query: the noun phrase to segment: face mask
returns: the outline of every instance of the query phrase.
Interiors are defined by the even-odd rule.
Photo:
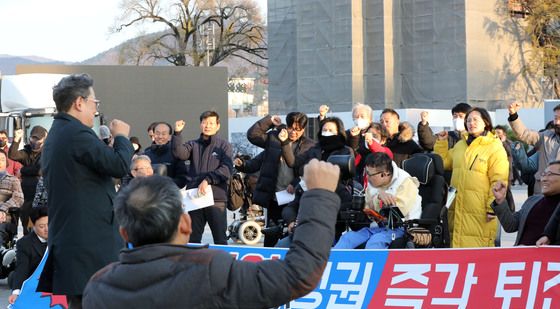
[[[43,143],[31,142],[30,143],[31,149],[35,151],[39,150],[41,148],[42,144]]]
[[[335,133],[328,131],[322,131],[321,134],[322,136],[327,137],[336,135]]]
[[[554,127],[555,133],[556,135],[560,135],[560,125],[555,125]]]
[[[137,151],[139,149],[139,145],[135,143],[132,144],[134,150]]]
[[[456,131],[465,131],[464,120],[465,119],[457,118],[453,120],[454,127]]]
[[[366,119],[358,118],[359,119],[354,119],[354,124],[362,130],[366,129],[370,124]]]
[[[0,147],[2,148],[6,146],[6,141],[2,140],[0,140]]]

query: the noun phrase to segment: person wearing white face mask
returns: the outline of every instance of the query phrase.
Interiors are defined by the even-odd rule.
[[[453,124],[454,130],[448,132],[448,145],[450,149],[461,139],[461,135],[466,131],[464,124],[465,116],[472,106],[466,103],[459,103],[453,107],[451,111],[453,119]],[[428,112],[425,111],[421,113],[421,120],[418,124],[417,130],[419,145],[427,151],[433,151],[434,145],[437,139],[430,127],[428,121]]]
[[[346,131],[347,141],[347,145],[352,148],[356,156],[363,158],[365,158],[371,151],[366,140],[366,135],[373,121],[372,119],[373,112],[370,106],[362,103],[357,103],[353,106],[352,115],[355,126]],[[364,161],[361,160],[356,163],[356,180],[361,183],[363,179]]]

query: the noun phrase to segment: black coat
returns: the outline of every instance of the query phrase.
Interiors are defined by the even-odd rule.
[[[247,138],[252,144],[265,149],[257,157],[252,160],[246,161],[244,165],[238,168],[240,171],[252,173],[260,170],[259,176],[253,196],[252,202],[263,207],[267,207],[275,195],[278,176],[278,171],[280,160],[282,156],[282,147],[283,145],[295,155],[302,155],[308,151],[315,143],[310,139],[303,136],[293,145],[289,139],[282,143],[278,138],[279,130],[275,129],[270,116],[266,116],[254,124],[247,132]],[[290,183],[295,187],[299,182],[300,173],[298,168],[293,168],[294,176]]]
[[[114,217],[113,202],[116,193],[112,178],[120,178],[128,173],[134,150],[129,140],[122,136],[115,136],[113,148],[109,147],[98,138],[94,131],[66,112],[55,115],[53,124],[44,146],[42,158],[43,175],[48,194],[49,236],[48,243],[49,255],[39,281],[38,291],[67,295],[81,295],[85,286],[91,275],[104,266],[117,260],[119,251],[123,246],[123,242],[118,233],[117,223]]]
[[[265,308],[276,307],[289,302],[292,299],[302,297],[312,291],[319,282],[327,262],[333,241],[335,223],[340,201],[336,194],[320,189],[307,191],[302,197],[298,228],[295,233],[292,247],[283,260],[275,259],[256,263],[236,260],[231,254],[221,250],[166,244],[154,244],[123,251],[120,256],[120,262],[109,265],[94,275],[85,290],[83,301],[84,308],[213,308]]]
[[[30,233],[17,241],[16,248],[16,268],[12,276],[11,290],[21,289],[23,283],[35,270],[41,261],[47,248],[46,243],[42,243],[33,230]]]
[[[186,183],[186,168],[185,161],[177,159],[173,155],[173,150],[170,142],[164,145],[159,145],[153,144],[144,151],[144,155],[149,157],[152,165],[157,164],[162,164],[166,166],[167,172],[167,176],[173,179],[179,188],[185,187]]]
[[[21,177],[21,184],[25,202],[26,201],[32,201],[34,198],[38,181],[40,175],[41,165],[40,161],[42,152],[33,152],[30,145],[25,145],[23,149],[19,150],[19,142],[14,141],[9,149],[8,155],[9,159],[22,163],[22,168],[20,169]]]

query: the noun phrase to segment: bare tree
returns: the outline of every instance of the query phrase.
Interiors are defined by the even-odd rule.
[[[560,98],[560,3],[556,0],[517,0],[521,8],[519,13],[523,14],[526,20],[525,29],[530,36],[533,49],[533,58],[536,69],[542,73],[543,81],[551,87],[556,98]]]
[[[164,30],[154,34],[145,36],[138,41],[137,52],[133,53],[128,49],[127,53],[135,56],[133,61],[139,62],[148,61],[154,62],[162,59],[176,66],[183,66],[187,65],[200,66],[206,65],[213,66],[230,57],[236,57],[258,66],[264,66],[267,59],[266,28],[258,7],[255,0],[122,0],[121,5],[123,13],[117,20],[114,30],[119,32],[126,28],[137,26],[150,22],[164,26]]]

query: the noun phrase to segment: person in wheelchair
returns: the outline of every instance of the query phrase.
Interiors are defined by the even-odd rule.
[[[387,154],[379,152],[367,156],[365,164],[365,170],[367,178],[365,197],[366,207],[378,212],[387,207],[396,206],[407,220],[420,218],[422,209],[421,204],[422,199],[418,191],[419,183],[417,179],[396,165]],[[395,239],[404,236],[405,232],[403,226],[395,226],[392,228],[385,226],[382,220],[377,223],[369,227],[365,227],[357,231],[351,231],[344,233],[334,247],[336,249],[353,249],[365,243],[365,249],[379,249],[388,248],[391,242]]]
[[[12,222],[10,214],[7,212],[12,208],[18,208],[23,204],[24,200],[23,194],[20,182],[18,178],[6,172],[7,160],[8,160],[7,155],[4,151],[0,150],[0,245],[5,248],[7,243],[12,240],[13,236],[17,233],[17,222]]]

